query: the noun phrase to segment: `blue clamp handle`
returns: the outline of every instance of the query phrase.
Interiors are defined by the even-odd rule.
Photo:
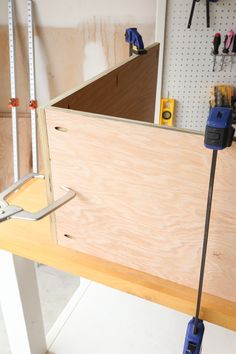
[[[195,318],[192,318],[188,324],[185,340],[183,354],[200,354],[201,352],[202,343],[205,327],[203,321],[201,320],[198,321],[197,331],[196,335],[194,332]]]
[[[232,126],[233,120],[233,112],[231,108],[225,107],[215,107],[211,109],[210,114],[207,121],[205,134],[205,138],[204,143],[206,148],[214,150],[222,150],[230,146],[231,146],[233,139],[235,130]]]
[[[128,42],[131,46],[135,47],[137,53],[135,54],[142,54],[146,53],[145,48],[144,50],[144,45],[142,37],[137,30],[137,28],[127,28],[125,34],[125,38],[126,42]],[[135,50],[134,51],[135,53]]]

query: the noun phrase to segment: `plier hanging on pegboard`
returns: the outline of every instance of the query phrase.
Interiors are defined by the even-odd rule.
[[[210,2],[214,2],[214,3],[218,1],[219,0],[206,0],[206,18],[207,28],[211,27],[210,26]],[[195,9],[195,6],[197,2],[200,2],[200,0],[193,0],[188,24],[188,29],[191,28],[192,21]]]

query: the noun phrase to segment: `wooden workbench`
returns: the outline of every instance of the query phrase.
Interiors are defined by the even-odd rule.
[[[210,158],[210,152],[203,148],[203,136],[189,132],[162,129],[153,124],[155,105],[157,67],[159,48],[156,44],[149,48],[148,55],[131,59],[96,79],[52,101],[47,107],[40,109],[40,124],[46,181],[38,179],[31,181],[11,197],[11,203],[20,205],[33,212],[45,206],[52,197],[52,187],[56,195],[63,183],[77,191],[76,198],[54,215],[38,222],[12,220],[0,224],[0,247],[18,255],[101,283],[191,315],[195,313],[197,279],[199,266]],[[204,296],[200,318],[236,331],[236,310],[235,291],[234,222],[231,215],[235,201],[234,181],[229,177],[233,174],[236,149],[235,142],[233,148],[222,154],[219,160],[218,178],[216,182],[216,202],[213,211],[213,230],[206,282],[208,292]]]

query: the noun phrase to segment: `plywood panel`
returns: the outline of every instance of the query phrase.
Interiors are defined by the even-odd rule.
[[[127,62],[106,74],[72,94],[67,96],[55,104],[56,107],[66,108],[76,110],[96,113],[100,114],[149,122],[154,122],[154,118],[156,91],[156,87],[159,55],[159,45],[156,44],[148,49],[147,54],[139,56],[134,59]]]
[[[53,186],[57,195],[61,184],[77,190],[77,198],[56,213],[57,237],[59,244],[113,262],[193,288],[197,287],[204,222],[211,152],[203,147],[203,136],[156,127],[151,125],[93,116],[49,107],[46,111]],[[236,260],[235,256],[236,246],[235,232],[236,228],[236,221],[233,215],[236,205],[236,188],[233,177],[236,172],[235,160],[236,156],[236,143],[232,147],[220,153],[217,169],[206,274],[205,292],[236,302]],[[63,127],[63,131],[54,128]]]
[[[0,191],[8,186],[13,183],[13,172],[12,149],[12,124],[11,115],[6,113],[0,113]],[[18,119],[19,129],[19,141],[20,163],[20,175],[23,176],[28,173],[31,169],[31,147],[30,118],[29,114],[20,114]]]
[[[60,246],[53,242],[50,230],[50,219],[48,217],[38,222],[30,222],[19,220],[12,220],[0,224],[0,247],[20,256],[87,278],[109,286],[146,299],[191,315],[195,312],[196,291],[188,287],[133,269],[87,254],[71,249]],[[204,293],[201,310],[201,318],[208,321],[236,331],[236,304],[218,297]],[[11,196],[10,202],[15,205],[21,205],[28,210],[35,211],[47,205],[47,198],[45,185],[45,181],[39,179],[37,180],[32,180],[19,191]]]

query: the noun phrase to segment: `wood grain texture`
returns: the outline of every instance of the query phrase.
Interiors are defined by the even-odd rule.
[[[89,112],[105,115],[132,119],[140,121],[154,122],[154,118],[156,91],[156,87],[159,55],[159,45],[156,44],[149,48],[147,54],[139,56],[134,59],[127,62],[97,79],[74,93],[66,97],[53,105],[57,107]]]
[[[0,113],[0,191],[1,191],[8,186],[13,183],[13,170],[12,147],[12,124],[11,115],[7,113]],[[19,140],[20,162],[20,175],[23,176],[30,171],[32,166],[31,161],[31,148],[30,115],[21,113],[18,118],[19,130]]]
[[[31,222],[16,220],[8,221],[0,224],[0,248],[7,250],[17,255],[87,278],[126,292],[191,315],[194,315],[196,296],[196,291],[188,287],[174,283],[164,279],[114,263],[102,259],[67,248],[58,246],[53,242],[50,230],[50,219],[48,217],[38,222]],[[205,320],[236,331],[236,304],[205,293],[203,297],[201,312],[201,318]],[[9,201],[13,204],[18,205],[22,205],[27,210],[35,211],[43,207],[47,204],[46,186],[43,180],[32,180],[18,192],[11,196]]]
[[[204,221],[210,166],[211,152],[203,147],[203,136],[160,128],[149,124],[131,123],[127,121],[93,116],[54,108],[47,108],[46,113],[53,186],[57,197],[60,185],[65,185],[77,191],[77,197],[62,209],[56,212],[57,237],[59,244],[133,269],[193,288],[197,288],[204,225]],[[236,220],[233,215],[236,205],[236,188],[233,177],[236,172],[236,143],[232,147],[220,153],[217,167],[209,245],[204,289],[207,293],[236,302],[236,260],[235,256],[236,246],[235,232],[236,228]],[[54,129],[56,126],[65,128],[66,132]],[[47,146],[46,139],[43,146]]]

